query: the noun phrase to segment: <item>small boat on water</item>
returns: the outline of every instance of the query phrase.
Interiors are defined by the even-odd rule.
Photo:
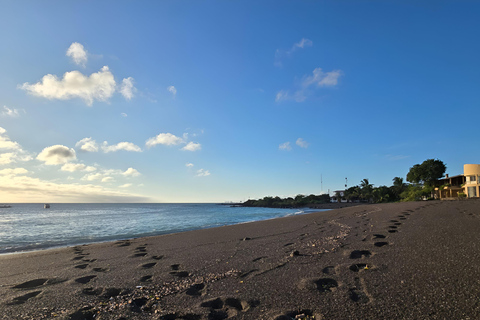
[[[0,208],[11,208],[11,205],[0,205]]]
[[[44,204],[44,207],[45,209],[50,208],[50,204]]]

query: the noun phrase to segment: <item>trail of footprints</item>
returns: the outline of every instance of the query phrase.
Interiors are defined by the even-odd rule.
[[[369,250],[352,250],[349,255],[349,259],[354,260],[358,260],[362,261],[350,264],[349,269],[354,277],[348,292],[348,296],[351,301],[355,303],[366,304],[370,303],[373,299],[366,289],[365,281],[361,276],[362,273],[375,268],[374,266],[368,263],[368,259],[374,254]],[[318,279],[303,279],[299,286],[302,289],[316,290],[322,294],[327,294],[335,291],[339,285],[335,277],[342,265],[337,266],[327,266],[323,268],[322,272],[326,277]],[[404,222],[414,210],[406,210],[399,215],[394,219],[390,220],[386,231],[393,234],[397,232]],[[376,233],[371,236],[373,246],[377,248],[388,246],[387,235],[379,233]],[[275,318],[275,320],[291,319],[297,316],[314,316],[311,310],[304,310],[300,311],[287,313]],[[415,210],[423,208],[421,207]],[[367,239],[366,237],[363,241]]]

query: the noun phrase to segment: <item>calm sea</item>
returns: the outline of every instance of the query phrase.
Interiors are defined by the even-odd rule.
[[[5,253],[36,250],[97,242],[111,241],[139,237],[165,234],[269,219],[322,210],[231,207],[227,205],[209,204],[51,204],[51,209],[44,209],[43,204],[11,204],[12,208],[0,208],[0,253]]]

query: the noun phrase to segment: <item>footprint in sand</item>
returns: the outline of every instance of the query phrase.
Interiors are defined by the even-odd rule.
[[[328,266],[326,267],[321,271],[325,274],[336,274],[336,268],[333,266]]]
[[[34,291],[18,297],[14,298],[11,302],[7,303],[7,305],[16,305],[25,303],[28,299],[35,297],[41,293],[43,291]]]
[[[372,235],[375,237],[372,239],[382,239],[386,238],[386,236],[381,234],[376,234]]]
[[[152,268],[158,263],[146,263],[148,264],[144,264],[140,267],[147,269]]]
[[[387,245],[390,243],[386,242],[376,242],[375,241],[374,246],[378,247],[382,247]]]
[[[87,276],[75,279],[75,282],[82,284],[85,284],[89,282],[93,279],[97,277],[96,275],[89,275],[91,276]]]
[[[131,244],[131,242],[127,240],[125,241],[121,241],[114,243],[119,247],[123,247],[130,246]]]
[[[17,285],[12,288],[19,289],[29,289],[41,286],[45,284],[49,279],[41,278],[43,279],[37,279],[28,281]]]
[[[131,256],[133,257],[143,257],[147,255],[147,253],[145,252],[140,252],[139,253],[135,253],[135,254]]]
[[[189,272],[185,271],[174,271],[170,272],[171,275],[182,278],[188,277],[190,275]]]
[[[353,250],[350,255],[350,259],[359,259],[363,257],[367,257],[367,258],[371,256],[373,254],[369,251],[367,250]]]
[[[152,259],[156,260],[160,260],[165,256],[162,255],[158,256],[156,256],[158,255],[152,256]]]
[[[193,284],[188,290],[187,288],[186,294],[192,296],[200,296],[204,294],[205,293],[205,289],[206,287],[204,283]]]
[[[364,283],[363,279],[359,278],[355,278],[355,287],[350,289],[349,294],[350,299],[355,302],[357,303],[366,304],[370,302],[371,300],[370,296],[368,294],[364,288]]]
[[[366,264],[360,263],[362,264],[354,264],[349,267],[350,270],[354,272],[359,272],[363,270],[368,270],[372,267],[370,267]]]
[[[180,266],[180,264],[174,264],[170,266],[172,270],[179,270]]]
[[[88,264],[79,264],[81,265],[76,265],[75,268],[80,269],[84,269],[88,267]]]
[[[211,309],[207,319],[222,319],[233,318],[237,316],[239,312],[244,312],[248,311],[252,307],[257,306],[259,303],[256,301],[249,302],[235,298],[227,298],[224,300],[220,298],[217,298],[212,300],[206,301],[200,304],[201,307],[207,308]]]

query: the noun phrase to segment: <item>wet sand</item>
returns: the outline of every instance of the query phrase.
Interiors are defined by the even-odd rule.
[[[437,201],[371,205],[365,205],[272,220],[161,236],[19,254],[0,255],[0,319],[7,319],[292,319],[454,319],[480,319],[480,200],[463,201]]]

